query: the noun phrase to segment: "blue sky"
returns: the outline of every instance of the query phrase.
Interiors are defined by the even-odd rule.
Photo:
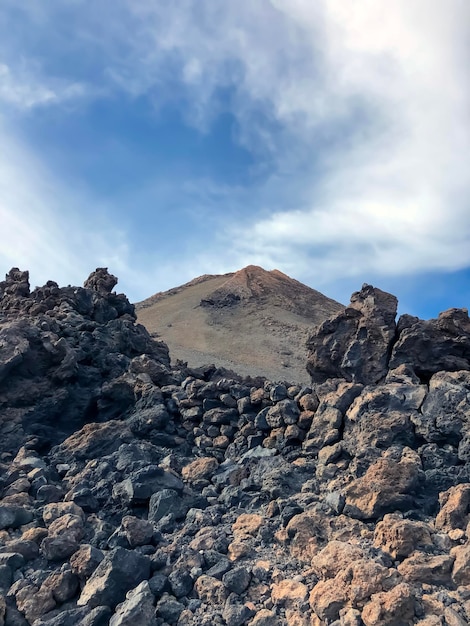
[[[30,270],[32,286],[54,279],[61,284],[80,284],[96,266],[106,266],[120,278],[118,287],[134,301],[185,282],[200,274],[231,272],[249,264],[278,269],[344,303],[366,281],[398,295],[401,311],[428,318],[451,306],[468,306],[470,299],[470,86],[468,79],[470,6],[467,0],[365,0],[350,3],[343,0],[172,0],[67,1],[1,0],[0,15],[0,273],[16,266]]]

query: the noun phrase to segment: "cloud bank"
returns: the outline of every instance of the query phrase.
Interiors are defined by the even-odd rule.
[[[231,188],[216,181],[194,180],[175,181],[175,197],[212,213],[207,223],[207,238],[198,245],[195,238],[174,260],[145,254],[145,264],[129,234],[117,231],[115,254],[97,253],[107,239],[104,229],[94,235],[102,241],[90,246],[89,258],[117,262],[128,284],[135,283],[130,266],[148,274],[142,285],[162,279],[162,289],[201,273],[233,270],[252,262],[281,269],[314,285],[326,285],[345,276],[403,276],[431,270],[450,271],[470,266],[470,180],[466,159],[470,151],[470,86],[467,78],[469,5],[463,0],[365,1],[361,2],[289,0],[221,3],[210,0],[182,0],[178,3],[144,0],[118,1],[112,15],[100,0],[88,12],[84,2],[73,2],[73,28],[64,26],[71,51],[83,48],[96,60],[92,71],[49,76],[43,67],[42,82],[27,80],[9,64],[0,65],[0,99],[10,107],[60,106],[93,98],[148,98],[157,113],[169,105],[179,109],[191,126],[206,134],[222,112],[228,111],[235,121],[233,140],[255,156],[246,188]],[[25,238],[33,265],[48,257],[39,242],[49,242],[61,209],[50,199],[55,193],[23,172],[9,173],[10,159],[2,158],[2,221],[12,233],[19,228],[15,220],[28,215],[29,230]],[[57,0],[25,17],[33,22],[61,23],[61,4]],[[0,259],[12,258],[19,245],[14,234]],[[64,243],[59,255],[76,270],[76,259]],[[68,214],[80,229],[80,197]],[[18,184],[25,191],[13,199]],[[54,228],[42,226],[50,221]]]

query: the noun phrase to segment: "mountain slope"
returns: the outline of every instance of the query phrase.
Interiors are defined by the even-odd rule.
[[[212,363],[230,368],[247,375],[261,375],[280,380],[284,379],[308,382],[308,376],[305,370],[306,351],[305,341],[312,328],[345,307],[277,270],[268,271],[256,266],[249,266],[234,273],[222,275],[204,275],[174,289],[159,293],[136,305],[138,321],[152,333],[159,336],[168,344],[173,360],[181,359],[194,366]]]

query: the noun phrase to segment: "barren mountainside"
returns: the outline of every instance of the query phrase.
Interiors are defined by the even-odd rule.
[[[306,350],[305,343],[311,329],[345,307],[277,270],[268,271],[256,266],[249,266],[237,272],[223,275],[205,275],[177,288],[157,294],[136,305],[138,321],[168,344],[173,359],[180,359],[194,366],[212,363],[230,368],[248,375],[264,375],[276,380],[285,380],[308,382],[305,367]]]

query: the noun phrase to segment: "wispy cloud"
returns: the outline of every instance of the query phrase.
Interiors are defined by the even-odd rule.
[[[188,92],[188,116],[203,126],[216,109],[218,89],[232,87],[230,106],[239,123],[238,139],[262,160],[270,159],[271,174],[264,197],[270,216],[259,219],[257,207],[246,229],[228,226],[224,249],[231,240],[231,254],[242,262],[257,256],[284,268],[294,257],[305,266],[314,261],[313,277],[327,273],[330,280],[347,272],[359,275],[372,267],[378,273],[411,273],[426,269],[453,269],[470,265],[470,212],[468,202],[470,183],[466,161],[470,146],[470,90],[467,79],[466,25],[470,10],[462,0],[439,1],[345,3],[340,0],[314,3],[299,0],[223,5],[204,0],[196,3],[188,0],[175,6],[144,2],[132,2],[131,12],[143,21],[126,58],[115,64],[116,77],[139,58],[138,71],[129,87],[133,92],[155,90],[155,99],[166,99],[164,69],[170,66],[178,78],[179,89]],[[278,189],[286,184],[292,189],[292,210],[281,210],[276,203]],[[307,166],[309,150],[313,166]]]
[[[219,3],[212,0],[182,0],[177,3],[143,0],[117,0],[112,14],[100,0],[90,10],[79,0],[68,8],[75,18],[64,23],[63,43],[76,55],[81,46],[96,65],[85,81],[71,75],[59,78],[15,69],[11,62],[0,65],[0,100],[19,108],[43,107],[101,95],[149,99],[157,109],[166,105],[178,107],[191,125],[205,133],[222,110],[229,110],[237,122],[233,137],[257,158],[250,183],[244,190],[205,180],[173,181],[175,195],[190,208],[211,213],[210,244],[207,237],[180,250],[172,262],[154,252],[133,257],[129,234],[116,227],[112,237],[121,243],[101,256],[111,259],[130,277],[129,262],[136,268],[132,283],[144,286],[171,274],[172,282],[185,281],[197,273],[225,271],[253,262],[282,269],[313,284],[327,284],[345,276],[413,274],[428,269],[447,271],[470,266],[470,178],[466,161],[470,152],[470,88],[467,75],[470,8],[466,0],[365,0],[353,3],[342,0],[264,0],[260,2]],[[23,232],[23,237],[12,236],[9,251],[43,250],[30,262],[46,265],[42,240],[50,250],[54,241],[70,269],[62,272],[73,280],[78,267],[90,266],[62,240],[61,208],[68,193],[55,193],[55,175],[27,177],[38,166],[33,154],[26,155],[35,162],[25,167],[23,158],[2,158],[2,220],[12,232]],[[33,14],[37,23],[63,21],[62,2],[54,0]],[[96,228],[94,242],[87,240],[91,258],[98,258],[98,248],[110,248],[105,226]],[[80,227],[80,203],[97,201],[91,195],[73,199],[76,232],[87,238],[90,232]]]
[[[13,266],[31,270],[31,281],[33,286],[42,284],[51,279],[63,284],[81,284],[95,266],[108,265],[121,273],[125,281],[130,277],[128,244],[124,233],[108,219],[99,215],[104,213],[97,208],[97,215],[85,210],[90,204],[90,198],[81,190],[68,189],[48,171],[30,151],[9,135],[0,124],[0,136],[2,147],[0,158],[0,219],[2,238],[0,249],[0,266],[6,270]]]
[[[89,90],[84,84],[59,80],[38,79],[36,69],[21,67],[13,70],[7,65],[0,62],[0,102],[22,109],[30,109],[34,107],[55,105],[77,100],[89,95]]]

